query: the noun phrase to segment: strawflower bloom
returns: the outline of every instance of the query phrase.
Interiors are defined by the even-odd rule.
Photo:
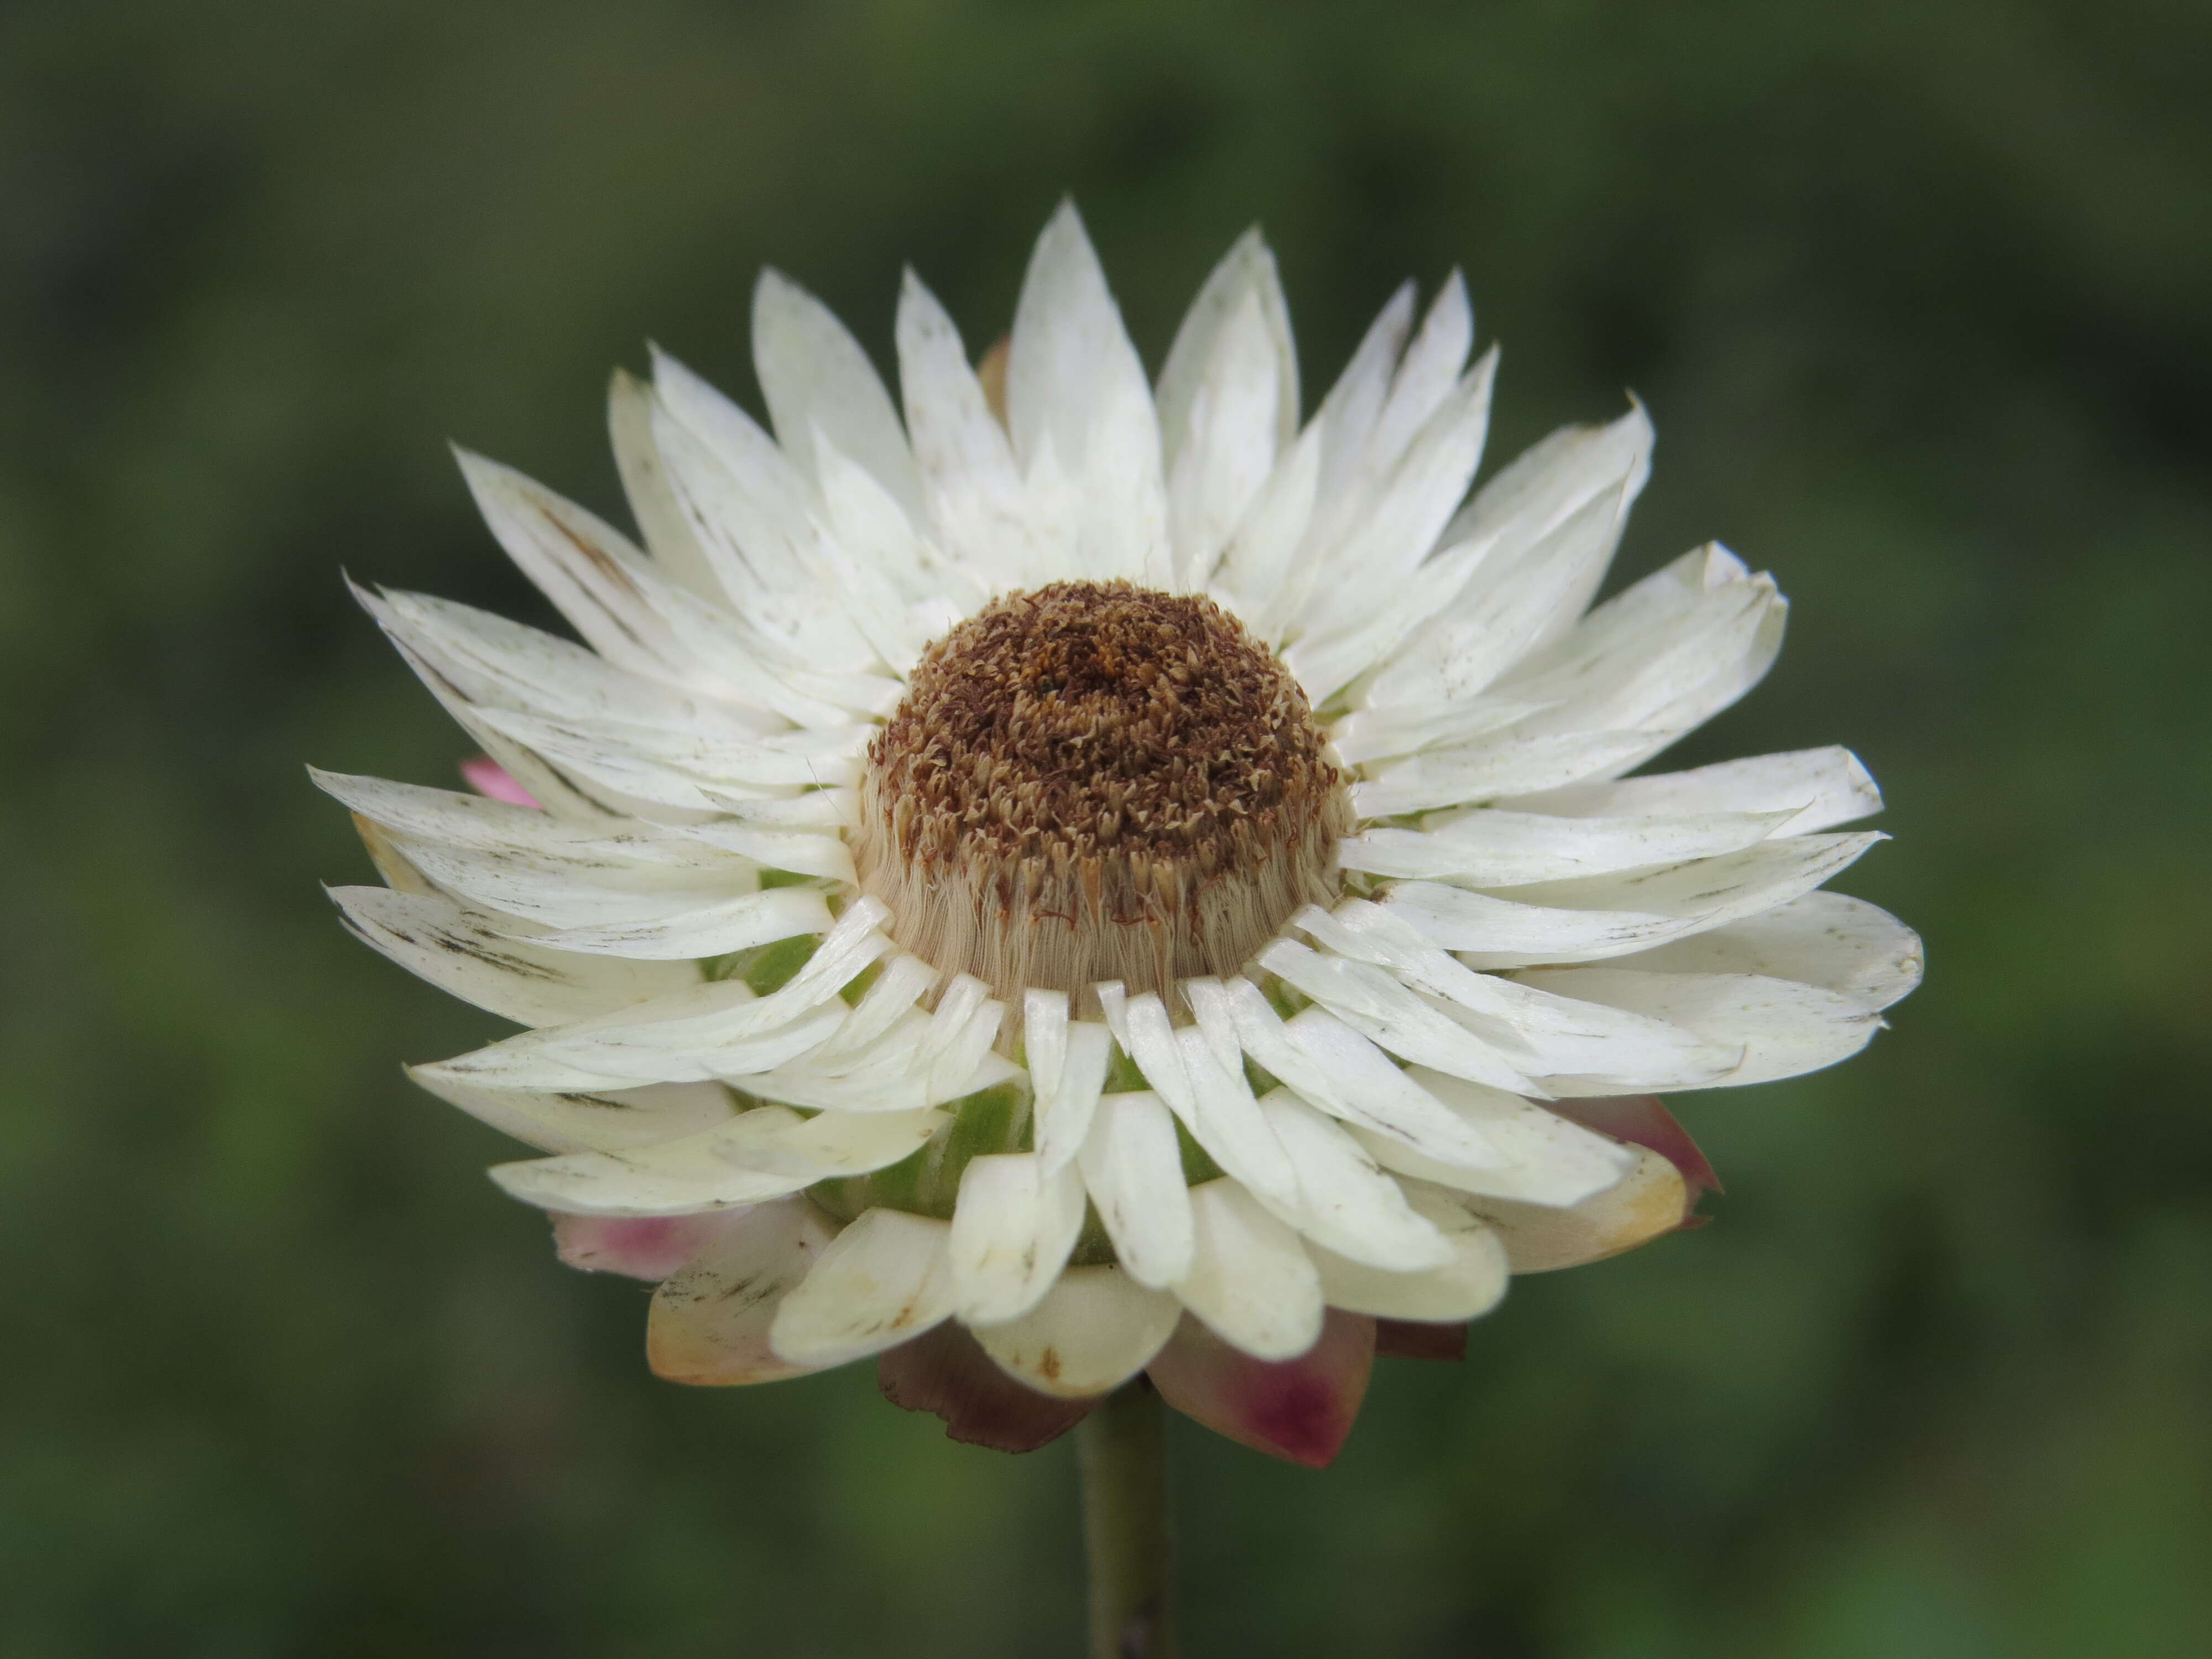
[[[1377,1353],[1452,1354],[1510,1278],[1610,1256],[1685,1224],[1713,1176],[1656,1093],[1753,1084],[1822,1067],[1861,1048],[1919,972],[1915,935],[1879,908],[1818,889],[1881,837],[1837,830],[1879,809],[1868,773],[1838,747],[1669,771],[1638,770],[1753,686],[1777,655],[1786,607],[1772,580],[1712,544],[1593,606],[1652,447],[1644,410],[1553,434],[1471,494],[1498,354],[1470,359],[1473,316],[1456,275],[1418,320],[1411,286],[1394,296],[1310,419],[1273,258],[1249,234],[1212,274],[1149,385],[1076,214],[1063,208],[1036,245],[1007,343],[975,367],[945,309],[909,275],[896,330],[902,409],[837,320],[779,275],[757,288],[753,351],[772,432],[670,358],[612,386],[612,441],[643,545],[503,466],[461,458],[490,529],[585,643],[413,592],[361,598],[484,757],[465,768],[476,794],[319,773],[357,820],[386,884],[334,895],[359,936],[428,981],[528,1029],[412,1077],[543,1154],[492,1170],[507,1192],[550,1213],[563,1261],[656,1282],[647,1337],[654,1370],[690,1384],[756,1383],[872,1358],[893,1401],[944,1415],[956,1437],[1018,1450],[1051,1440],[1141,1372],[1168,1403],[1249,1446],[1319,1466],[1343,1443]]]

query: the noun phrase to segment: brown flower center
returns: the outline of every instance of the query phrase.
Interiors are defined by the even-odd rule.
[[[917,668],[906,696],[871,745],[854,852],[863,889],[889,903],[898,942],[941,970],[971,972],[1011,1003],[1030,986],[1079,993],[1097,981],[1122,980],[1133,995],[1188,975],[1235,973],[1300,905],[1330,898],[1338,840],[1352,825],[1348,797],[1300,688],[1275,659],[1212,601],[1114,583],[1065,582],[1000,599],[935,642]]]

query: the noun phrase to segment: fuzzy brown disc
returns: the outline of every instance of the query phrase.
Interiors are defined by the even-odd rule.
[[[1331,897],[1338,840],[1352,825],[1349,800],[1302,690],[1275,658],[1212,600],[1115,583],[1064,582],[999,599],[935,642],[918,666],[905,697],[870,747],[854,852],[863,889],[889,903],[898,942],[943,971],[974,973],[1011,1003],[1025,987],[1080,992],[1097,981],[1121,980],[1133,995],[1188,975],[1235,973],[1298,906]]]

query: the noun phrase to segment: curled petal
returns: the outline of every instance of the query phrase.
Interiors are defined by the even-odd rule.
[[[921,1337],[884,1353],[878,1361],[879,1389],[889,1401],[904,1409],[933,1413],[945,1422],[948,1438],[1012,1454],[1036,1449],[1063,1434],[1096,1407],[1097,1398],[1055,1398],[1022,1385],[994,1363],[963,1327],[947,1322]]]
[[[769,1346],[769,1329],[787,1294],[799,1283],[830,1243],[833,1233],[825,1218],[803,1198],[757,1205],[726,1224],[720,1236],[655,1291],[648,1316],[646,1348],[653,1374],[669,1381],[697,1386],[740,1385],[774,1381],[801,1374],[814,1367],[782,1359]]]
[[[557,1256],[566,1265],[583,1271],[615,1273],[652,1283],[667,1279],[726,1232],[748,1212],[741,1209],[684,1216],[623,1218],[550,1212]]]
[[[1332,1462],[1348,1436],[1366,1390],[1376,1348],[1376,1321],[1331,1308],[1317,1341],[1301,1356],[1279,1362],[1258,1361],[1218,1338],[1195,1318],[1185,1317],[1171,1341],[1152,1362],[1147,1372],[1168,1404],[1234,1441],[1283,1460],[1320,1469]]]
[[[541,804],[501,763],[487,756],[480,755],[460,762],[459,769],[465,781],[479,793],[489,799],[541,811]]]
[[[1658,1153],[1638,1147],[1637,1164],[1617,1185],[1569,1207],[1549,1206],[1469,1194],[1454,1194],[1454,1200],[1490,1225],[1504,1245],[1510,1270],[1514,1275],[1579,1266],[1620,1254],[1682,1227],[1688,1209],[1686,1185],[1678,1168]]]
[[[1576,1098],[1547,1103],[1547,1109],[1629,1145],[1642,1146],[1667,1158],[1680,1172],[1686,1191],[1683,1226],[1701,1225],[1705,1218],[1695,1215],[1696,1205],[1705,1192],[1724,1192],[1718,1176],[1700,1148],[1656,1096]]]

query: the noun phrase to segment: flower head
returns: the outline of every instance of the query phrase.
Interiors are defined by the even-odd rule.
[[[861,350],[823,307],[773,274],[757,291],[754,350],[775,436],[672,360],[613,387],[612,435],[644,547],[515,473],[471,456],[462,464],[496,537],[575,627],[583,646],[428,597],[386,592],[362,600],[487,758],[470,764],[476,795],[319,774],[355,814],[387,884],[336,895],[360,936],[428,979],[530,1029],[412,1075],[427,1088],[549,1155],[494,1170],[506,1190],[553,1213],[562,1259],[657,1281],[648,1349],[661,1375],[702,1384],[763,1381],[878,1355],[886,1393],[988,1444],[1041,1444],[1140,1370],[1193,1416],[1279,1455],[1326,1462],[1348,1429],[1376,1352],[1449,1353],[1510,1275],[1610,1255],[1685,1224],[1712,1172],[1653,1093],[1763,1081],[1853,1054],[1917,977],[1918,941],[1873,906],[1816,890],[1880,837],[1830,831],[1879,808],[1871,780],[1842,749],[1637,773],[1759,680],[1778,651],[1785,608],[1771,580],[1710,545],[1590,608],[1648,465],[1644,412],[1553,434],[1474,491],[1496,352],[1469,364],[1473,317],[1455,276],[1416,327],[1411,288],[1395,296],[1310,421],[1272,258],[1248,235],[1212,274],[1149,386],[1074,211],[1063,209],[1037,245],[1006,352],[975,369],[941,307],[909,276],[897,319],[902,419]]]

